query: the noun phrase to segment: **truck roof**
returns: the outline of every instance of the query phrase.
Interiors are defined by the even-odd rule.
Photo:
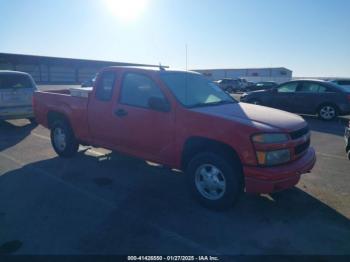
[[[181,73],[186,73],[196,74],[200,75],[200,73],[193,71],[177,69],[172,69],[170,70],[168,66],[166,67],[161,66],[159,67],[154,67],[134,66],[112,66],[104,68],[104,70],[109,69],[136,69],[144,71],[162,72]]]

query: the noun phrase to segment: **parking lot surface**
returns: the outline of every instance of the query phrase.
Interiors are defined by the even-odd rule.
[[[304,174],[296,188],[271,195],[244,195],[237,205],[225,212],[216,212],[201,207],[188,193],[185,175],[180,172],[171,171],[143,161],[101,149],[81,147],[79,154],[71,159],[58,158],[52,149],[49,138],[49,131],[40,126],[31,125],[27,120],[0,121],[0,253],[33,254],[154,254],[206,254],[219,255],[244,254],[350,254],[350,163],[345,156],[343,135],[344,125],[341,121],[324,122],[312,117],[306,117],[312,131],[312,144],[317,152],[317,163],[311,174]]]

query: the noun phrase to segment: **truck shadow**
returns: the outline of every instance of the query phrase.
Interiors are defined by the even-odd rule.
[[[0,120],[0,152],[6,149],[15,145],[27,137],[36,126],[35,124],[31,124],[28,120],[28,123],[24,123],[24,125],[16,125],[10,122],[2,120]]]
[[[69,160],[56,157],[27,165],[21,168],[6,173],[0,176],[0,212],[5,215],[0,218],[0,225],[7,225],[3,235],[7,240],[0,236],[0,241],[11,241],[10,236],[14,236],[24,244],[19,253],[34,254],[38,252],[61,254],[131,254],[135,255],[174,254],[324,254],[348,254],[350,249],[350,224],[349,219],[302,190],[296,188],[270,196],[243,196],[236,206],[226,212],[216,212],[202,207],[192,199],[187,189],[185,174],[150,165],[143,161],[112,153],[99,157],[90,156],[87,152],[80,152],[77,156]]]

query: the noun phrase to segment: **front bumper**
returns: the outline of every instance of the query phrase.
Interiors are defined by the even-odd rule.
[[[243,169],[245,177],[245,187],[247,193],[270,193],[287,189],[292,187],[298,183],[301,175],[302,174],[310,172],[314,165],[316,161],[316,157],[314,149],[310,147],[304,156],[293,162],[281,166],[271,167],[253,167],[245,166]]]

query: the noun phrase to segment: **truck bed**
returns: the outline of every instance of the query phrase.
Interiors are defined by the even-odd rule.
[[[33,98],[33,102],[34,114],[37,122],[42,125],[49,128],[49,118],[52,113],[60,114],[66,118],[70,123],[77,138],[83,141],[86,141],[90,139],[89,132],[87,115],[88,105],[89,100],[88,95],[72,95],[72,89],[60,89],[62,90],[39,91],[35,92]]]

